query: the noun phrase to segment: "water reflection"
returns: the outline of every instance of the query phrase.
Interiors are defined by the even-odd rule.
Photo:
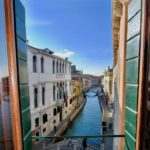
[[[4,0],[0,0],[0,150],[11,150],[13,149],[12,134],[11,114],[10,107],[9,83],[8,77],[9,79],[8,66],[7,49],[6,42],[7,44],[6,37],[6,32],[5,15],[4,4]]]
[[[6,78],[2,78],[0,86],[0,149],[12,149],[12,131],[11,120],[10,103],[9,90],[8,81],[8,77],[4,77]]]

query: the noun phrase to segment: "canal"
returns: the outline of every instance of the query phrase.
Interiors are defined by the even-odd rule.
[[[95,96],[97,91],[101,89],[99,88],[96,88],[92,89],[88,92],[86,94],[87,99],[86,103],[84,107],[80,113],[77,117],[73,122],[72,124],[67,130],[64,135],[67,136],[87,136],[100,135],[101,133],[101,127],[102,117],[99,103],[98,98],[99,97]],[[100,146],[100,139],[88,139],[88,142],[93,145],[96,146]]]

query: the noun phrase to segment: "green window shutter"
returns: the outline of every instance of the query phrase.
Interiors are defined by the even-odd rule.
[[[139,61],[140,57],[139,55],[140,49],[141,29],[141,0],[132,0],[129,5],[128,10],[128,26],[127,41],[126,60],[126,111],[125,130],[125,145],[124,149],[133,150],[135,150],[136,144],[136,139],[137,119],[137,112],[138,96],[139,76]]]
[[[29,93],[28,76],[27,57],[27,53],[26,34],[25,15],[25,11],[24,7],[20,1],[21,0],[15,0],[14,3],[14,7],[15,13],[14,11],[15,28],[16,44],[16,48],[18,72],[19,81],[18,83],[20,98],[20,111],[21,116],[22,132],[23,149],[26,150],[32,150],[32,140],[31,123],[30,106]]]

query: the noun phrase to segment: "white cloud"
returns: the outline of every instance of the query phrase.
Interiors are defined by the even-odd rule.
[[[63,52],[57,52],[54,54],[60,57],[64,58],[68,57],[68,58],[73,56],[75,53],[73,51],[69,50],[63,50]]]

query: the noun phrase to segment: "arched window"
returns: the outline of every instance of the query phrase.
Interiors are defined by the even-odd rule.
[[[61,89],[59,87],[59,99],[61,99]]]
[[[73,100],[71,98],[70,100],[70,104],[71,104]]]
[[[36,88],[34,88],[34,107],[37,108],[38,106],[38,89]]]
[[[55,72],[55,61],[53,61],[53,75]]]
[[[58,72],[58,62],[57,60],[56,66],[57,74]]]
[[[65,91],[64,83],[64,81],[62,87],[63,95]]]
[[[59,98],[62,99],[62,83],[60,83],[59,90]]]
[[[45,105],[45,87],[42,87],[42,104]]]
[[[62,71],[64,74],[64,62],[62,65]]]
[[[41,72],[44,73],[44,58],[42,56],[41,61]]]
[[[55,84],[53,87],[53,100],[55,100],[55,91],[56,93],[55,88]]]
[[[57,113],[61,112],[60,111],[60,106],[58,106],[57,109]]]
[[[65,63],[65,73],[67,73],[67,67]]]
[[[43,117],[43,124],[47,122],[48,120],[47,114],[44,114]]]
[[[33,72],[37,72],[37,58],[34,54],[33,59]]]
[[[57,83],[57,101],[59,98],[59,83]]]
[[[61,73],[61,63],[60,61],[59,68],[59,73]]]
[[[57,101],[59,98],[59,91],[57,89]]]
[[[55,109],[57,108],[53,109],[53,115],[55,116],[57,113],[57,109]]]

